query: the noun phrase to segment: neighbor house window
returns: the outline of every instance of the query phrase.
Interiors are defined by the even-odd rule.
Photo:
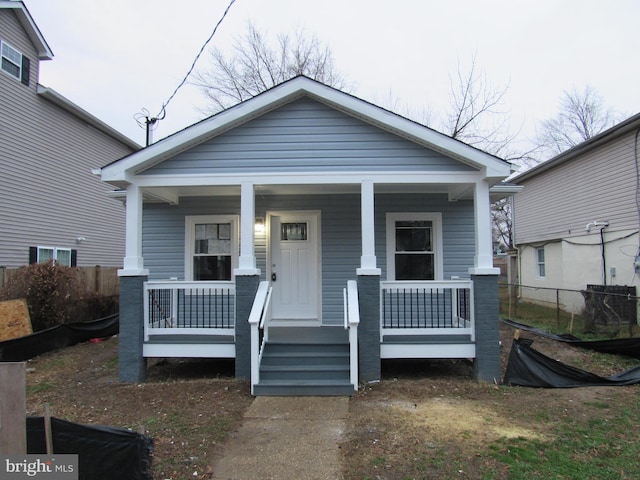
[[[186,240],[185,279],[196,281],[232,281],[232,273],[237,264],[238,251],[237,230],[237,221],[235,216],[188,216],[186,220]]]
[[[17,50],[4,41],[0,41],[1,63],[0,65],[2,70],[12,76],[26,85],[29,85],[29,60],[25,57]]]
[[[540,279],[545,277],[545,252],[544,247],[538,247],[540,248],[536,248],[536,254],[537,275]]]
[[[387,276],[389,280],[434,280],[442,277],[441,225],[441,215],[433,213],[388,213],[387,218]]]
[[[51,261],[53,261],[58,264],[66,266],[76,266],[76,251],[69,248],[45,247],[39,246],[30,248],[30,257],[29,262],[30,264],[37,263],[45,263]]]

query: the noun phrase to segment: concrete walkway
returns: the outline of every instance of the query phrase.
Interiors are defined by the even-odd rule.
[[[242,426],[227,439],[220,457],[213,461],[213,478],[219,480],[251,480],[255,479],[276,480],[304,479],[309,480],[339,480],[342,476],[338,444],[345,432],[349,397],[274,397],[262,396],[256,398],[245,414]]]

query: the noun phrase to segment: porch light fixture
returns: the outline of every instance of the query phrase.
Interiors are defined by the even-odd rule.
[[[264,234],[265,230],[264,218],[262,217],[256,217],[255,222],[254,229],[255,233],[260,234]]]

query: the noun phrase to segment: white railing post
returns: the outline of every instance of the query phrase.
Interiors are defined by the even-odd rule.
[[[354,387],[354,390],[358,390],[358,326],[360,322],[357,283],[355,280],[351,280],[347,282],[346,300],[347,298],[346,312],[346,316],[348,320],[349,332],[350,356],[350,380]]]
[[[149,326],[150,316],[149,295],[148,290],[149,290],[148,286],[145,282],[143,289],[143,320],[142,318],[143,324],[143,337],[145,342],[149,340]]]
[[[179,293],[178,289],[172,289],[171,310],[171,315],[170,319],[171,321],[171,325],[177,326],[178,314],[178,293]]]

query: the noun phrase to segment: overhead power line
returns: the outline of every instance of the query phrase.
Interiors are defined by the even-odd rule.
[[[138,124],[141,128],[146,128],[147,132],[146,144],[149,145],[150,141],[150,132],[157,126],[157,122],[164,119],[166,115],[166,108],[187,80],[193,71],[197,62],[207,46],[211,41],[236,0],[230,0],[230,1],[218,22],[216,24],[210,35],[201,47],[185,76],[162,106],[158,114],[154,117],[150,117],[148,110],[144,109],[139,113],[133,116]]]

